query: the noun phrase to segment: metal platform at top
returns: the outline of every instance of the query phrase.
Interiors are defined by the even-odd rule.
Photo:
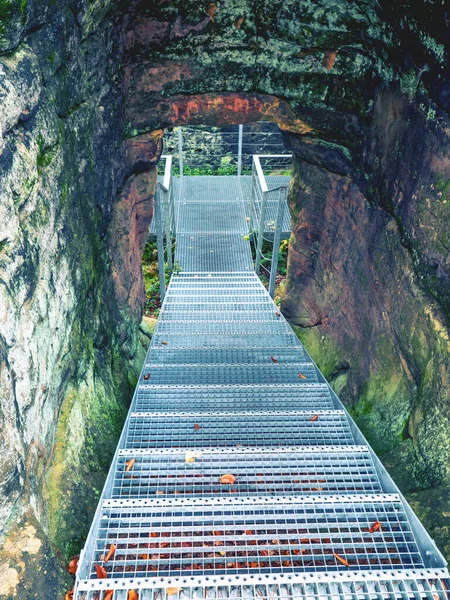
[[[177,225],[175,268],[111,467],[76,574],[75,600],[200,600],[205,598],[331,600],[449,600],[447,563],[255,274],[246,230],[248,215],[235,178],[214,178],[210,188],[198,188],[188,179],[175,204]],[[170,193],[170,176],[163,183],[166,195]],[[164,225],[170,225],[170,210]]]

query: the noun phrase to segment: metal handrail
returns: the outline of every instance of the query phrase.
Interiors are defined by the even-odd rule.
[[[173,270],[172,239],[175,232],[174,223],[175,223],[172,178],[172,166],[173,160],[171,155],[164,155],[160,157],[165,160],[165,165],[163,181],[158,183],[155,195],[155,225],[157,241],[158,259],[158,267],[160,286],[160,291],[161,301],[163,301],[166,293],[165,274],[165,262],[164,258],[166,254],[169,275],[171,275]]]
[[[256,245],[255,272],[258,274],[261,267],[261,259],[264,258],[262,251],[262,246],[264,234],[266,212],[269,194],[279,192],[279,198],[276,216],[269,284],[269,294],[273,298],[274,294],[278,261],[279,248],[281,239],[281,233],[287,194],[287,186],[279,186],[269,190],[261,163],[261,159],[270,158],[291,157],[293,155],[253,155],[252,176],[251,211],[251,217],[252,231],[254,231],[253,218],[256,196],[259,194],[261,198],[261,208],[259,218],[258,233]]]

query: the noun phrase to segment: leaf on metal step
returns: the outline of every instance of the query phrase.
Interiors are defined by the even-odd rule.
[[[64,600],[73,600],[74,594],[74,589],[70,590],[65,594]]]
[[[300,380],[301,379],[307,379],[307,377],[301,373],[299,375]]]
[[[334,553],[333,554],[333,555],[339,562],[345,566],[349,567],[349,564],[347,560],[338,554]]]
[[[168,345],[168,342],[166,341],[162,341],[161,344],[164,345]]]
[[[200,425],[196,423],[194,426],[195,431],[199,431],[200,427]]]
[[[148,380],[150,379],[150,373],[143,375],[143,379],[147,381]]]
[[[168,587],[167,589],[166,587],[166,592],[167,596],[172,596],[177,594],[178,592],[183,590],[183,588],[181,587]]]
[[[234,484],[236,481],[236,477],[233,475],[228,473],[223,475],[220,478],[220,483],[223,484]]]
[[[134,590],[129,590],[128,592],[128,596],[127,600],[138,600],[139,597],[136,591]]]
[[[281,316],[281,312],[280,311],[276,311],[276,313],[275,313],[277,317],[280,317]]]
[[[126,472],[130,471],[133,467],[135,463],[135,459],[133,458],[126,462]]]
[[[70,561],[68,566],[68,570],[70,574],[75,575],[77,570],[79,558],[79,556],[76,556]]]
[[[273,356],[271,356],[271,358],[272,362],[276,363],[279,361]]]
[[[311,421],[313,422],[318,420],[319,416],[317,413],[315,416],[314,414],[314,416],[310,418],[310,422]]]
[[[197,451],[187,450],[185,454],[185,458],[184,459],[186,463],[194,463],[196,458],[200,458],[202,454],[202,452],[201,451]]]
[[[105,563],[109,561],[114,555],[116,550],[116,548],[115,544],[111,544],[110,548],[109,548],[108,552],[105,557],[104,561]]]
[[[369,530],[370,533],[374,533],[380,529],[381,529],[382,525],[377,519],[370,527]]]
[[[114,594],[114,590],[106,590],[104,596],[104,600],[112,600],[113,594]]]
[[[94,566],[98,580],[99,579],[107,578],[107,572],[105,569],[105,568],[98,564],[94,564]]]

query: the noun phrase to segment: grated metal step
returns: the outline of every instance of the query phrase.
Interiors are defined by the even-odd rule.
[[[288,496],[328,494],[356,494],[381,493],[381,487],[369,450],[363,446],[317,447],[277,448],[270,450],[264,447],[252,449],[244,448],[223,449],[209,448],[197,453],[193,462],[186,462],[186,458],[192,461],[191,455],[178,450],[162,450],[120,451],[116,468],[111,499],[166,497],[208,497],[238,495],[260,497],[278,495]],[[225,473],[231,473],[237,478],[234,485],[220,485],[220,477]],[[126,470],[126,465],[133,457],[136,461],[131,472]]]
[[[300,379],[306,378],[309,382],[317,382],[315,367],[311,362],[294,363],[290,365],[274,363],[269,357],[266,365],[240,364],[229,365],[223,364],[202,365],[192,364],[155,364],[149,363],[144,370],[142,377],[148,377],[151,385],[166,384],[222,384],[226,385],[234,383],[237,379],[241,384],[285,383],[298,383]]]
[[[250,412],[216,413],[130,413],[126,439],[126,448],[164,448],[168,447],[197,448],[212,446],[217,447],[243,445],[247,446],[312,445],[353,445],[354,440],[344,411],[335,410],[331,411]]]
[[[226,409],[232,413],[244,409],[251,411],[259,411],[326,410],[335,408],[327,385],[318,383],[287,385],[272,384],[260,385],[251,384],[217,385],[185,385],[180,383],[176,385],[139,385],[133,406],[134,412],[166,411],[195,412],[222,411]]]
[[[324,571],[394,569],[401,565],[405,568],[422,568],[424,563],[398,495],[363,495],[286,498],[244,498],[148,500],[107,500],[103,502],[101,519],[94,548],[90,577],[96,578],[94,563],[103,564],[102,558],[113,543],[117,549],[113,557],[104,567],[110,577],[132,577],[138,574],[169,577],[194,574],[199,571],[206,575],[217,576],[247,572],[256,574],[307,571]],[[370,533],[370,529],[376,521],[383,525],[378,531]]]

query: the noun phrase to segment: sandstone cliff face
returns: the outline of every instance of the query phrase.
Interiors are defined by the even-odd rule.
[[[449,433],[450,197],[448,148],[450,97],[448,74],[449,16],[444,7],[422,2],[364,0],[357,2],[270,0],[214,3],[182,2],[51,2],[0,0],[0,370],[0,441],[5,458],[0,465],[0,516],[3,522],[23,519],[10,533],[0,560],[0,596],[47,597],[62,584],[57,562],[42,564],[42,552],[29,553],[19,550],[52,543],[63,559],[82,544],[122,423],[142,354],[139,329],[144,298],[140,260],[150,218],[163,128],[184,123],[222,125],[267,119],[277,122],[296,158],[290,197],[293,225],[284,311],[377,450],[386,455],[387,465],[408,467],[409,489],[449,484]],[[416,492],[417,509],[426,512],[430,506],[428,496]],[[439,511],[448,510],[443,499]]]
[[[151,214],[156,175],[153,169],[143,177],[134,173],[133,160],[128,161],[128,173],[124,172],[117,35],[112,20],[106,18],[108,4],[58,3],[57,7],[41,3],[16,3],[1,2],[0,7],[0,103],[0,181],[0,448],[0,520],[3,527],[21,521],[21,527],[13,529],[0,560],[0,596],[55,598],[61,576],[59,561],[52,563],[48,538],[60,552],[61,563],[80,546],[86,534],[123,421],[141,358],[138,327],[142,311],[142,287],[139,254]],[[28,551],[39,546],[40,552]]]

